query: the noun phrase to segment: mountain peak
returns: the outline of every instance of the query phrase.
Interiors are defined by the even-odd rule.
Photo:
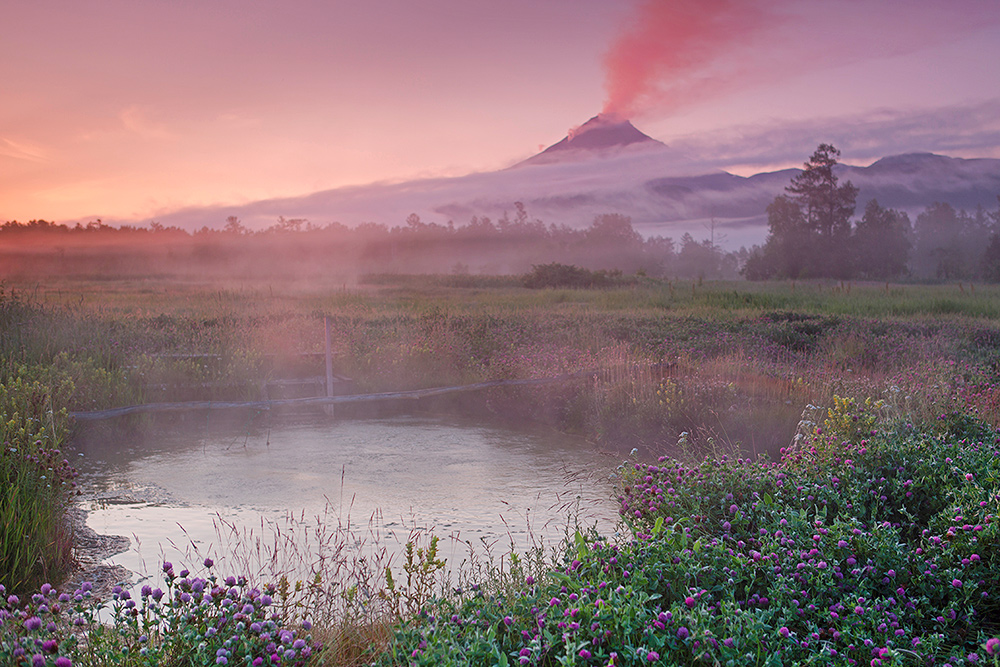
[[[522,162],[517,166],[529,164],[549,164],[555,162],[571,161],[594,156],[606,156],[623,148],[638,146],[664,148],[664,144],[650,137],[639,130],[627,119],[607,114],[599,114],[581,125],[570,130],[562,140]]]

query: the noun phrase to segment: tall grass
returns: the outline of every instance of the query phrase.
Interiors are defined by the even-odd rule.
[[[790,435],[797,415],[805,404],[827,402],[832,393],[864,397],[907,385],[911,398],[939,372],[934,365],[950,362],[988,367],[1000,359],[997,337],[1000,294],[995,286],[948,285],[930,286],[819,282],[771,284],[641,281],[627,288],[592,290],[527,290],[510,286],[509,280],[382,276],[354,289],[306,284],[180,285],[157,296],[159,311],[148,310],[149,285],[101,284],[34,286],[40,308],[24,310],[25,302],[8,300],[9,310],[23,313],[16,333],[22,344],[8,354],[63,369],[77,386],[68,406],[80,410],[132,402],[195,399],[258,399],[260,381],[286,372],[322,376],[323,316],[330,317],[336,372],[354,378],[357,391],[392,391],[502,379],[536,377],[593,370],[597,381],[544,392],[495,390],[486,404],[515,418],[538,418],[621,449],[673,441],[685,431],[702,440],[740,442],[752,452],[776,451]],[[616,355],[614,374],[604,361]]]
[[[0,440],[4,444],[0,456],[0,524],[3,528],[0,538],[0,584],[15,592],[30,590],[50,579],[59,580],[72,564],[72,534],[64,519],[64,512],[75,488],[75,472],[58,448],[66,432],[66,414],[53,411],[50,392],[41,383],[18,377],[0,384]]]

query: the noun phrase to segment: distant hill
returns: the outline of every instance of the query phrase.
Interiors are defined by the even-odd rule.
[[[597,116],[543,151],[507,169],[455,177],[340,188],[298,197],[259,201],[243,205],[186,209],[156,218],[159,222],[184,228],[220,227],[228,216],[238,216],[249,229],[271,227],[278,217],[303,218],[318,226],[337,221],[350,226],[366,222],[400,225],[413,212],[427,222],[464,224],[474,216],[500,217],[514,212],[514,202],[523,202],[530,216],[546,223],[582,228],[602,213],[620,213],[631,217],[635,228],[644,234],[678,238],[686,231],[702,239],[711,220],[730,248],[762,242],[766,233],[766,208],[800,170],[790,169],[742,177],[722,171],[707,172],[678,152],[644,134],[627,121]],[[886,157],[867,167],[838,165],[838,176],[859,186],[858,216],[868,200],[876,197],[883,206],[907,211],[912,218],[934,201],[946,201],[957,208],[974,209],[978,204],[994,211],[1000,191],[1000,159],[958,159],[926,152]]]

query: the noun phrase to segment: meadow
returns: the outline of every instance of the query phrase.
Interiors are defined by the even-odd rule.
[[[648,280],[602,289],[526,289],[510,278],[467,276],[366,276],[353,283],[202,283],[187,281],[87,279],[4,284],[0,300],[3,429],[4,533],[0,538],[0,656],[13,664],[327,664],[622,665],[655,664],[996,664],[1000,651],[1000,562],[996,553],[1000,507],[1000,287],[964,284],[930,286],[817,282],[751,284]],[[361,561],[342,548],[354,538],[331,527],[323,535],[338,556],[315,564],[313,580],[262,579],[251,571],[216,573],[212,563],[164,564],[169,590],[144,590],[139,600],[120,589],[97,601],[88,585],[59,589],[73,562],[72,536],[60,514],[75,494],[74,470],[59,452],[74,428],[68,413],[163,400],[258,400],[262,378],[323,373],[324,318],[330,323],[336,371],[365,393],[577,374],[565,383],[493,388],[432,406],[544,423],[585,437],[624,461],[616,475],[623,528],[618,536],[598,535],[568,518],[567,543],[555,552],[472,554],[463,565],[442,561],[435,536],[415,535],[403,561]]]

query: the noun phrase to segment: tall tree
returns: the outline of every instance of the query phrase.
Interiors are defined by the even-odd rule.
[[[984,280],[991,283],[1000,283],[1000,233],[995,233],[990,237],[990,241],[983,254],[981,261],[981,273]]]
[[[857,223],[853,241],[857,272],[860,276],[873,279],[884,280],[900,277],[906,273],[911,243],[911,224],[907,215],[896,210],[884,208],[873,198],[867,204],[861,221]]]
[[[793,178],[791,184],[785,188],[802,207],[808,227],[822,237],[829,239],[839,234],[848,234],[850,230],[850,219],[855,211],[858,188],[849,181],[838,186],[838,177],[833,173],[841,152],[830,144],[821,144],[805,164],[802,172]]]
[[[916,242],[914,252],[914,273],[920,278],[928,279],[947,280],[965,277],[961,239],[965,215],[960,215],[949,203],[935,202],[917,216],[915,227]]]
[[[856,207],[857,188],[850,182],[840,185],[834,171],[840,152],[830,144],[821,144],[806,163],[802,172],[793,178],[786,190],[790,194],[777,197],[768,207],[769,234],[764,247],[752,254],[748,269],[744,272],[747,277],[758,276],[794,278],[807,277],[825,277],[848,278],[852,271],[850,252],[851,218]]]
[[[858,188],[849,181],[840,185],[834,171],[841,153],[832,144],[820,144],[804,166],[804,170],[794,178],[786,189],[802,209],[806,227],[814,236],[812,263],[813,273],[827,277],[848,278],[852,275],[851,257],[849,247],[851,228],[850,219],[855,211]]]

